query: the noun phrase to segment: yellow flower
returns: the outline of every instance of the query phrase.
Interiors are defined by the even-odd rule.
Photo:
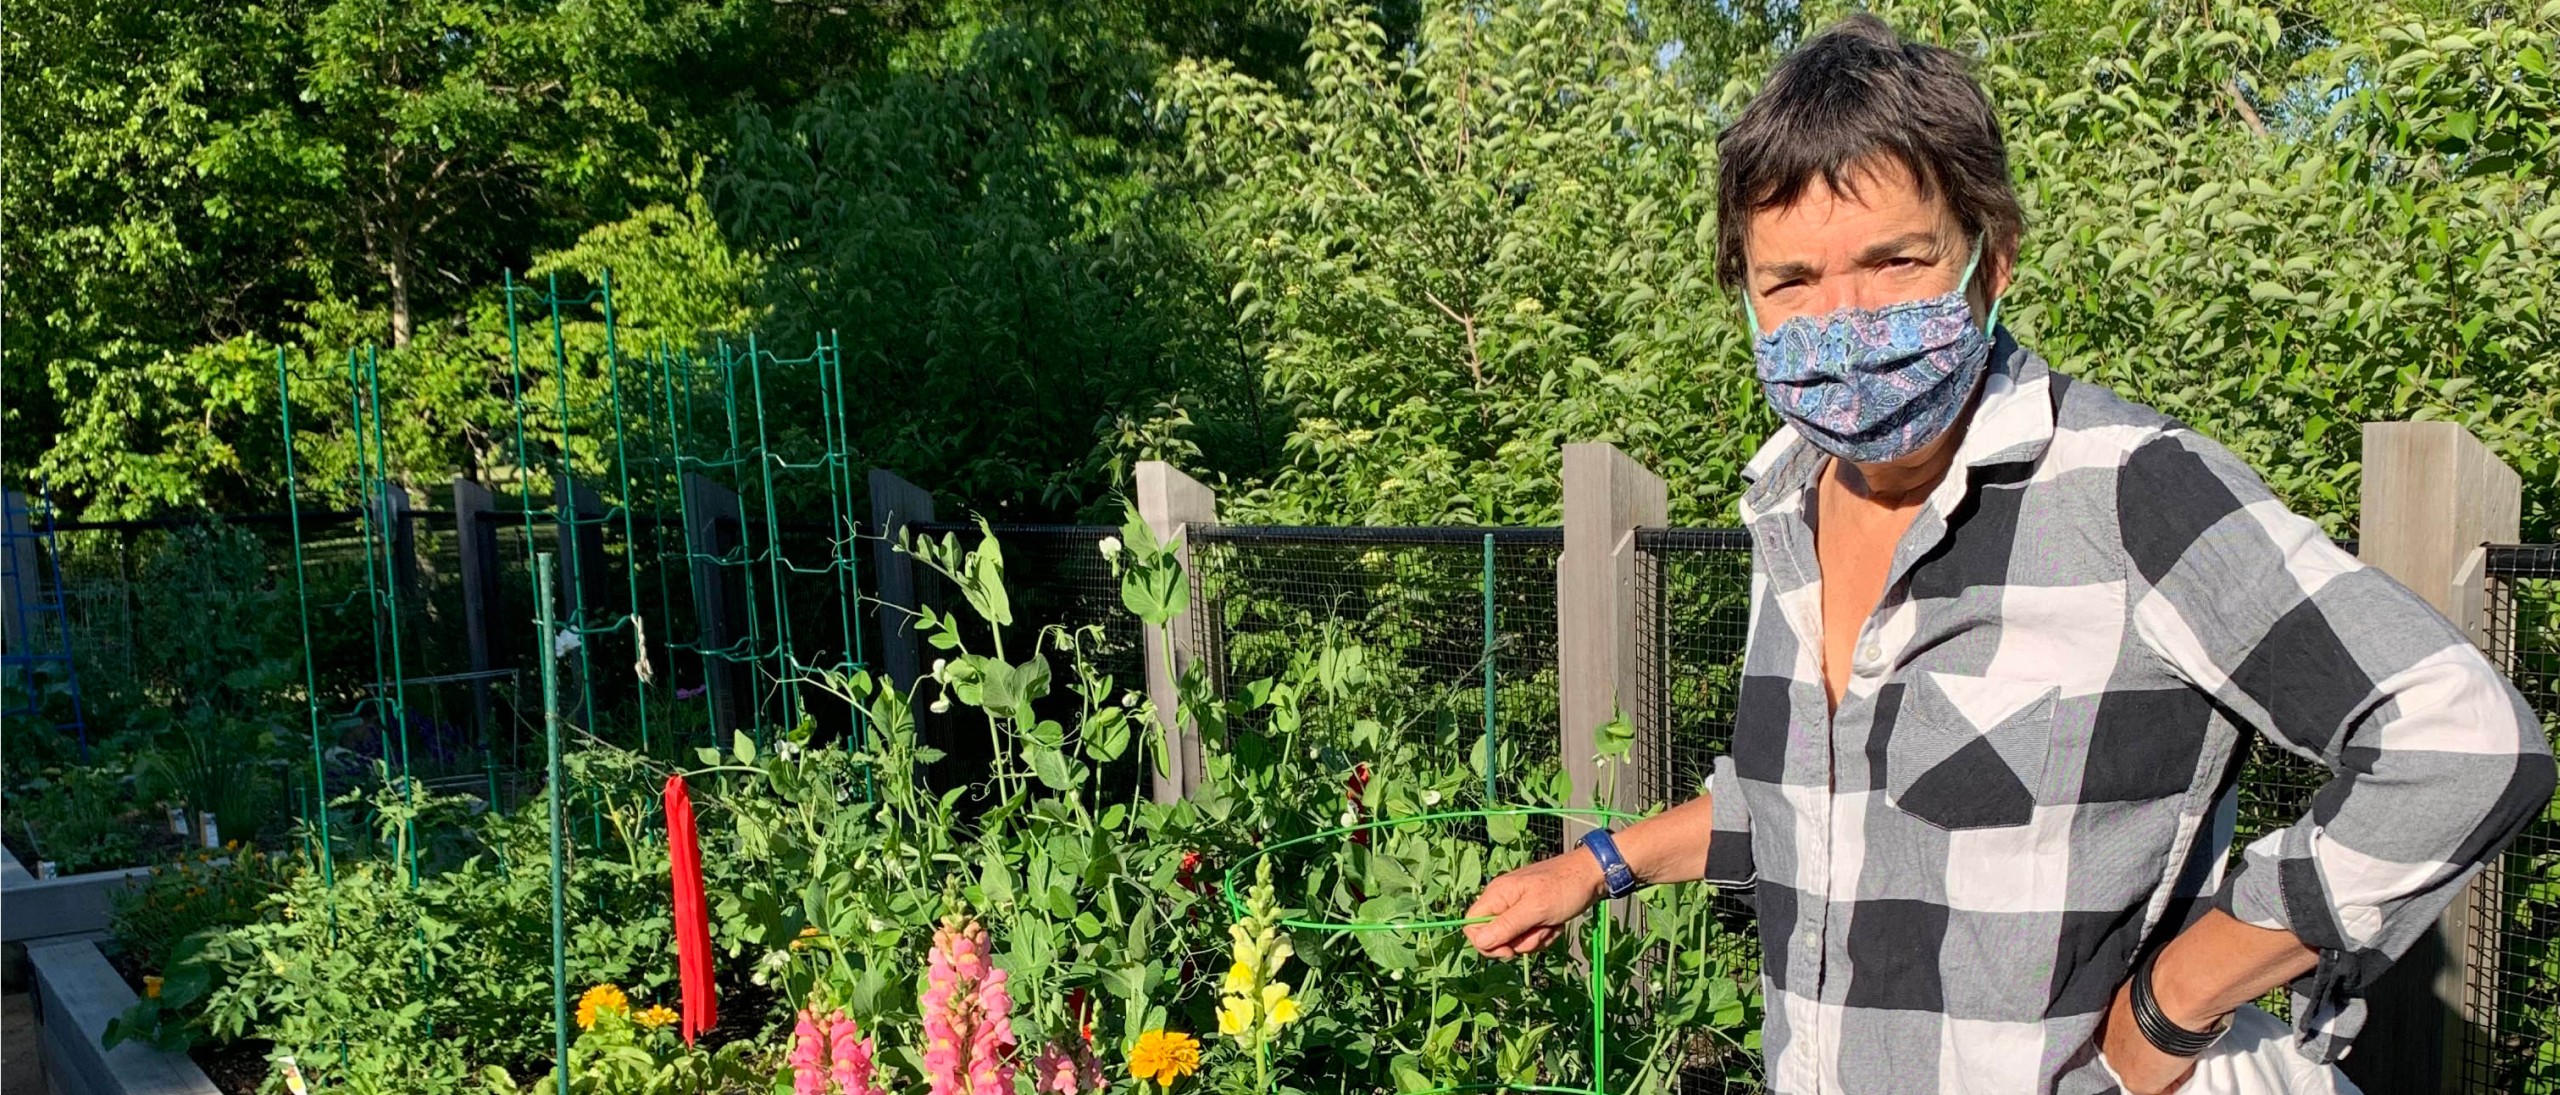
[[[146,998],[157,998],[161,996],[164,982],[163,977],[146,975],[143,980]]]
[[[813,940],[822,934],[819,928],[814,925],[805,926],[789,944],[791,950],[802,950]]]
[[[1253,964],[1238,959],[1232,966],[1226,977],[1222,992],[1230,995],[1251,993],[1258,973]]]
[[[677,1012],[663,1005],[654,1005],[634,1015],[635,1021],[644,1028],[654,1029],[666,1026],[677,1022],[679,1017]]]
[[[1200,1045],[1196,1039],[1185,1033],[1157,1030],[1143,1033],[1129,1055],[1129,1065],[1133,1076],[1141,1081],[1152,1080],[1168,1091],[1175,1081],[1196,1072],[1200,1064]]]
[[[629,1001],[627,995],[614,984],[606,983],[594,986],[581,996],[576,1008],[576,1023],[582,1029],[592,1029],[600,1013],[608,1011],[629,1013]]]
[[[1241,996],[1231,996],[1226,998],[1218,1013],[1220,1034],[1229,1037],[1241,1037],[1250,1030],[1254,1021],[1254,1006],[1248,998]]]
[[[1282,983],[1266,985],[1262,991],[1262,1007],[1265,1018],[1265,1031],[1274,1032],[1299,1017],[1299,1004],[1297,999],[1291,995],[1289,986]]]

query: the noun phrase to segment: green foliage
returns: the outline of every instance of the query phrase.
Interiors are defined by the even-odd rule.
[[[1396,669],[1338,632],[1224,699],[1194,670],[1181,680],[1182,717],[1204,728],[1210,784],[1199,799],[1159,805],[1105,778],[1156,708],[1095,666],[1102,627],[1044,630],[1028,652],[994,643],[1010,603],[997,542],[910,544],[971,607],[928,614],[920,628],[945,655],[912,694],[860,670],[813,681],[859,705],[872,731],[867,749],[813,741],[814,724],[697,753],[693,772],[728,1034],[698,1052],[679,1051],[659,1032],[599,1022],[572,1050],[572,1090],[692,1090],[770,1074],[791,1012],[805,1002],[851,1011],[911,1077],[922,1045],[915,1000],[927,941],[956,901],[988,927],[1010,981],[1024,1053],[1092,1022],[1107,1057],[1147,1030],[1214,1031],[1231,916],[1215,877],[1262,846],[1360,818],[1408,819],[1478,788],[1479,757],[1385,727],[1429,715],[1436,699],[1401,696]],[[508,1091],[549,1063],[548,800],[512,813],[476,813],[475,802],[407,791],[387,778],[369,794],[340,801],[334,883],[308,860],[268,875],[252,916],[231,910],[172,943],[180,925],[137,907],[118,921],[137,955],[166,954],[164,992],[121,1018],[116,1035],[174,1045],[199,1037],[269,1040],[325,1089],[455,1091],[474,1081]],[[1589,991],[1563,949],[1515,966],[1483,961],[1452,931],[1298,936],[1308,1014],[1266,1047],[1284,1090],[1365,1089],[1536,1076],[1577,1083],[1581,1041],[1543,1036],[1588,1021]],[[652,809],[666,769],[641,755],[595,743],[570,755],[563,807],[571,819],[569,990],[614,983],[643,1003],[671,1000],[665,846]],[[1514,817],[1480,825],[1399,826],[1272,861],[1281,912],[1340,920],[1454,914],[1492,874],[1546,854],[1554,838]],[[1621,1064],[1608,1089],[1664,1092],[1680,1064],[1743,1043],[1758,1005],[1748,968],[1734,964],[1697,891],[1651,895],[1645,931],[1612,945],[1621,970],[1646,957],[1696,975],[1676,982],[1620,977],[1610,991]],[[916,703],[985,725],[998,761],[986,774],[944,772],[947,757],[917,742]],[[1117,560],[1134,591],[1181,568],[1176,550],[1133,523]],[[1213,1039],[1206,1083],[1240,1090],[1263,1062]],[[1570,788],[1553,761],[1518,766],[1521,803],[1562,802]],[[343,831],[366,817],[380,832],[381,855],[359,856]],[[415,881],[405,837],[419,832]]]
[[[62,875],[134,865],[142,854],[150,820],[134,807],[130,773],[115,759],[89,764],[58,764],[40,767],[20,760],[17,770],[28,774],[12,780],[7,786],[6,809],[12,846],[29,854],[21,857],[24,867],[33,872],[41,861],[52,861]]]
[[[290,0],[280,3],[77,0],[14,14],[5,37],[8,188],[8,426],[52,439],[23,464],[107,514],[210,505],[265,510],[275,449],[272,345],[305,342],[319,358],[363,338],[405,349],[438,326],[487,315],[485,285],[543,244],[563,245],[590,227],[685,198],[691,171],[717,147],[732,106],[792,94],[843,61],[876,54],[881,8],[835,18],[813,8],[738,0],[523,4],[485,0]],[[466,380],[486,362],[449,349],[449,339],[427,339],[404,371],[452,397],[417,409],[446,422],[491,423]]]
[[[126,956],[141,969],[154,974],[168,969],[186,937],[204,931],[229,929],[258,921],[269,894],[283,884],[293,865],[290,859],[267,855],[254,846],[231,840],[223,850],[195,850],[171,862],[153,867],[143,884],[114,895],[111,927]]]
[[[549,1059],[551,986],[547,799],[514,814],[471,814],[474,802],[384,785],[364,800],[346,802],[380,819],[389,853],[377,859],[340,855],[331,878],[307,859],[281,874],[252,922],[232,927],[213,919],[170,950],[162,1000],[125,1017],[120,1035],[179,1045],[193,1038],[260,1039],[297,1058],[316,1084],[418,1091],[457,1091],[464,1077],[491,1063],[528,1075]],[[645,781],[627,780],[574,813],[599,818],[614,811],[617,842],[577,854],[569,870],[569,903],[580,912],[566,952],[574,984],[617,983],[638,997],[665,992],[671,980],[664,841],[643,839],[629,808]],[[414,814],[430,848],[415,883],[393,834]],[[118,922],[129,946],[147,945],[166,933],[130,916]],[[338,1066],[340,1045],[351,1048],[348,1065]]]
[[[1225,480],[1230,515],[1279,520],[1529,523],[1554,519],[1556,450],[1565,440],[1615,440],[1672,480],[1676,521],[1727,520],[1742,461],[1773,424],[1752,385],[1738,318],[1711,279],[1713,140],[1778,54],[1844,6],[1725,5],[1636,12],[1598,0],[1412,7],[1133,0],[1057,12],[898,4],[845,10],[721,0],[662,5],[308,0],[279,7],[88,0],[11,20],[8,344],[9,425],[45,440],[35,465],[92,512],[272,504],[272,343],[286,343],[311,414],[303,454],[317,483],[343,474],[341,346],[385,341],[395,471],[412,482],[510,471],[507,334],[496,272],[619,269],[633,349],[759,327],[780,346],[839,331],[867,403],[853,425],[856,454],[995,513],[1094,511],[1136,458],[1166,458]],[[2224,0],[2173,10],[2092,0],[1911,0],[1882,9],[1904,29],[1972,56],[2005,122],[2030,224],[2006,316],[2060,366],[2180,415],[2250,458],[2290,503],[2342,533],[2354,522],[2359,422],[2424,416],[2463,421],[2523,475],[2528,537],[2547,536],[2560,509],[2553,370],[2554,7],[2423,0],[2265,8]],[[593,343],[593,316],[573,315],[572,346]]]
[[[1560,443],[1614,440],[1681,485],[1731,483],[1764,431],[1759,398],[1744,366],[1748,350],[1712,282],[1711,144],[1717,116],[1616,5],[1590,3],[1431,8],[1411,49],[1400,49],[1366,12],[1320,4],[1308,44],[1303,97],[1217,64],[1182,63],[1164,81],[1165,119],[1186,134],[1181,177],[1203,207],[1201,240],[1238,337],[1293,420],[1284,461],[1240,503],[1255,518],[1281,522],[1552,524]],[[1696,495],[1674,490],[1681,517],[1702,517]]]
[[[1671,479],[1675,523],[1727,520],[1741,462],[1767,431],[1734,311],[1711,282],[1713,133],[1748,94],[1786,36],[1820,24],[1829,7],[1791,21],[1687,15],[1647,28],[1606,3],[1436,8],[1404,51],[1368,16],[1321,7],[1299,93],[1210,64],[1181,64],[1165,80],[1167,120],[1185,126],[1184,177],[1205,211],[1199,246],[1228,290],[1234,324],[1293,417],[1287,457],[1240,500],[1249,520],[1552,522],[1558,444],[1613,439]],[[2449,14],[2415,6],[2277,11],[2220,1],[2181,15],[2149,6],[1991,5],[1954,0],[1890,6],[1898,25],[1973,56],[2001,112],[2030,216],[2008,317],[2060,366],[2184,417],[2250,458],[2288,502],[2343,534],[2353,528],[2360,421],[2449,417],[2480,433],[2526,480],[2528,537],[2553,527],[2560,442],[2547,427],[2560,395],[2550,273],[2560,262],[2551,48],[2560,6]]]
[[[2483,438],[2526,482],[2527,529],[2548,531],[2560,514],[2560,438],[2549,426],[2560,409],[2560,206],[2553,203],[2560,153],[2560,83],[2554,83],[2560,4],[2472,28],[2384,10],[2320,50],[2291,48],[2325,29],[2270,10],[2221,3],[2184,18],[2125,7],[2104,26],[2076,80],[2047,80],[1989,67],[2029,203],[2030,233],[2012,315],[2058,366],[2185,419],[2246,457],[2288,502],[2342,536],[2353,534],[2361,422],[2415,418],[2455,420]]]
[[[644,1025],[627,1008],[600,1010],[592,1027],[580,1032],[570,1049],[575,1065],[567,1080],[570,1095],[704,1095],[715,1092],[762,1092],[770,1073],[751,1058],[751,1043],[732,1042],[713,1050],[686,1046],[670,1024]],[[530,1085],[518,1085],[510,1072],[493,1065],[481,1070],[481,1082],[492,1095],[550,1095],[559,1089],[556,1073],[547,1073]]]

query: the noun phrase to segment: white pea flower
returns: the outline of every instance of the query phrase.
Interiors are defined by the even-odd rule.
[[[888,922],[874,916],[867,921],[868,929],[875,934],[888,930],[892,925]]]
[[[1121,700],[1122,707],[1135,707],[1141,700],[1140,694],[1134,690],[1126,690]]]
[[[1101,554],[1108,560],[1116,561],[1124,546],[1121,540],[1115,536],[1107,536],[1098,541],[1098,547]]]
[[[1404,979],[1404,971],[1401,969],[1391,970],[1391,981],[1400,982]]]
[[[582,646],[582,637],[574,631],[560,631],[555,634],[553,649],[553,657],[560,658]]]
[[[1426,807],[1438,805],[1442,799],[1441,793],[1436,790],[1427,790],[1422,797],[1422,802]]]
[[[1346,810],[1340,817],[1341,826],[1347,828],[1357,826],[1360,822],[1357,812],[1353,810]]]
[[[937,681],[943,680],[948,661],[947,659],[937,658],[932,665],[930,676]]]
[[[947,713],[951,708],[951,702],[948,694],[938,698],[929,705],[929,710],[935,714]]]
[[[1317,746],[1311,745],[1306,749],[1306,755],[1309,760],[1315,760],[1320,758],[1320,751]]]

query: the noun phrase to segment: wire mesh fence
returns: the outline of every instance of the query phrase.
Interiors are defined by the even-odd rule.
[[[1666,528],[1637,530],[1635,580],[1641,631],[1637,637],[1641,686],[1630,714],[1637,732],[1630,763],[1640,779],[1642,806],[1673,805],[1695,798],[1704,788],[1713,758],[1730,750],[1749,619],[1750,541],[1743,529]],[[1756,968],[1758,940],[1754,901],[1748,892],[1722,891],[1711,902],[1718,929],[1710,943],[1719,958],[1748,977]],[[1725,1068],[1693,1070],[1682,1081],[1686,1095],[1729,1090]]]
[[[2459,1063],[2464,1090],[2540,1095],[2560,1092],[2560,803],[2553,804],[2473,885],[2467,897],[2474,928],[2455,950],[2463,965],[2465,1043]],[[2488,550],[2488,655],[2506,673],[2547,728],[2560,724],[2560,545],[2494,546]]]
[[[1145,687],[1145,645],[1140,621],[1122,605],[1119,581],[1100,545],[1118,534],[1116,527],[1092,525],[990,524],[986,530],[1000,545],[1013,624],[1002,636],[1008,659],[1027,659],[1054,627],[1069,633],[1073,651],[1064,653],[1050,643],[1041,655],[1051,662],[1051,694],[1033,704],[1038,716],[1072,726],[1083,699],[1072,690],[1083,680],[1072,661],[1081,657],[1104,701]],[[949,771],[979,771],[989,760],[983,735],[958,732],[928,710],[919,710],[919,723],[937,735],[950,759],[943,763]],[[1143,751],[1132,748],[1102,771],[1098,781],[1111,801],[1125,801],[1144,794]],[[974,522],[914,522],[906,527],[917,538],[957,537],[964,546],[978,544],[982,533]],[[918,568],[918,600],[939,610],[952,610],[957,593]]]
[[[1557,759],[1557,630],[1555,566],[1563,545],[1560,528],[1341,528],[1196,526],[1191,529],[1195,641],[1203,664],[1219,688],[1280,674],[1295,660],[1356,647],[1370,696],[1395,696],[1396,705],[1376,711],[1381,749],[1437,771],[1487,772],[1486,800],[1508,802],[1522,780],[1547,779]]]

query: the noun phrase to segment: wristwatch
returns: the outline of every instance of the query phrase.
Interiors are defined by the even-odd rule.
[[[2233,1016],[2225,1013],[2211,1028],[2201,1031],[2184,1028],[2168,1018],[2158,1005],[2152,983],[2152,972],[2158,954],[2156,950],[2138,962],[2131,979],[2130,1008],[2136,1027],[2148,1042],[2163,1053],[2180,1058],[2195,1058],[2211,1047],[2232,1026]]]
[[[1614,899],[1623,897],[1640,888],[1641,882],[1620,854],[1611,833],[1607,829],[1593,828],[1580,841],[1591,853],[1602,868],[1609,898]]]

